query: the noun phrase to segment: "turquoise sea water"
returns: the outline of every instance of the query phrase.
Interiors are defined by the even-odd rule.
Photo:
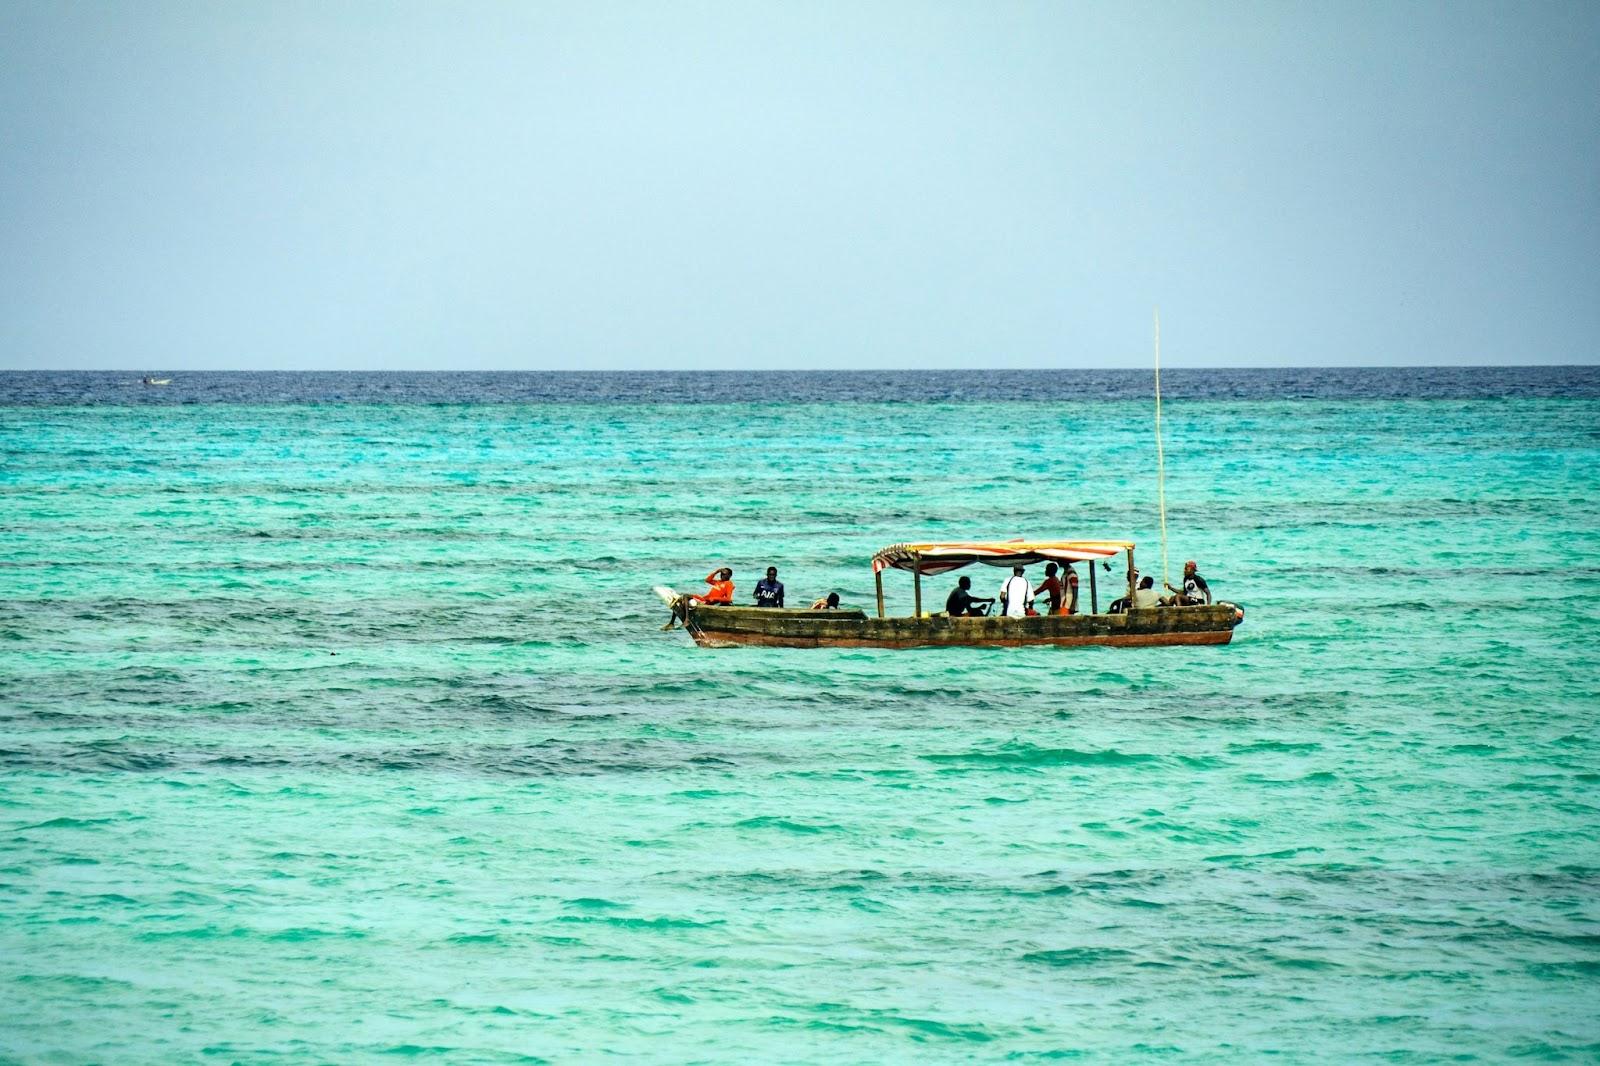
[[[1091,1059],[1591,1061],[1600,1056],[1600,653],[1600,398],[1514,388],[1408,399],[1403,385],[1389,395],[1179,396],[1167,406],[1170,570],[1195,557],[1217,593],[1248,610],[1231,647],[1194,649],[699,650],[665,623],[652,583],[694,588],[715,563],[734,566],[741,601],[772,562],[797,602],[831,591],[871,604],[870,553],[895,540],[1018,536],[1134,537],[1146,571],[1160,562],[1149,403],[1131,398],[873,398],[801,401],[714,388],[669,402],[406,402],[238,402],[73,401],[0,407],[0,1058],[29,1062],[328,1061],[585,1062],[616,1055],[703,1062]],[[909,611],[909,582],[891,576],[890,609]]]

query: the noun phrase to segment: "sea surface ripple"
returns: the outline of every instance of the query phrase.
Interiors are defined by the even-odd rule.
[[[137,374],[0,373],[0,1060],[31,1062],[327,1061],[582,1062],[608,1055],[700,1062],[975,1060],[1593,1061],[1600,1056],[1600,654],[1600,376],[1591,367],[1512,370],[1185,372],[1171,378],[1166,415],[1171,574],[1194,557],[1218,594],[1248,611],[1231,647],[1151,649],[703,650],[671,631],[651,584],[696,588],[712,565],[731,564],[743,601],[763,566],[778,565],[793,604],[837,589],[848,605],[872,603],[871,552],[894,541],[1020,536],[1133,537],[1146,571],[1160,569],[1148,377],[1121,372],[725,375],[180,375],[167,387],[139,387]],[[891,576],[890,610],[909,610],[910,582]]]

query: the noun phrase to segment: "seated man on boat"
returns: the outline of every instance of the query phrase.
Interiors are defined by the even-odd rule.
[[[1017,565],[1013,567],[1013,574],[1001,585],[999,597],[1002,607],[1002,616],[1020,618],[1028,615],[1032,602],[1032,588],[1025,575],[1025,567]]]
[[[1166,588],[1174,595],[1161,599],[1161,605],[1178,606],[1209,605],[1212,601],[1208,585],[1198,573],[1196,563],[1192,560],[1184,562],[1183,589],[1178,589],[1166,583]]]
[[[946,614],[951,617],[969,616],[978,617],[987,615],[990,604],[994,603],[994,599],[974,597],[970,594],[971,580],[969,576],[963,576],[959,579],[957,587],[948,595],[946,603]]]
[[[1129,608],[1129,597],[1123,596],[1115,599],[1108,605],[1107,612],[1111,614],[1119,614],[1126,613]],[[1149,588],[1153,591],[1153,578],[1140,576],[1140,572],[1136,568],[1133,572],[1134,579],[1138,588]],[[1143,608],[1145,604],[1141,601],[1137,605]]]
[[[709,605],[733,605],[734,585],[732,581],[733,571],[728,567],[722,567],[711,572],[705,579],[710,588],[705,595],[689,597],[693,602]]]
[[[1167,605],[1166,599],[1162,598],[1154,587],[1154,578],[1148,575],[1142,576],[1135,570],[1137,585],[1134,595],[1134,608],[1141,610]],[[1113,601],[1108,609],[1109,613],[1116,614],[1125,613],[1128,608],[1128,597],[1122,597]]]
[[[813,610],[832,610],[839,609],[840,605],[840,597],[838,592],[831,592],[824,598],[820,598],[812,603],[810,609]]]
[[[754,592],[756,606],[761,607],[780,608],[784,607],[784,586],[777,578],[777,568],[770,565],[766,570],[765,576],[756,586]]]

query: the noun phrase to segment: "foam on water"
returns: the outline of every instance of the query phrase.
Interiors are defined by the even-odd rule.
[[[126,388],[123,376],[0,374],[0,988],[0,1054],[28,1061],[350,1060],[386,1052],[454,1061],[580,1061],[609,1052],[712,1061],[1191,1056],[1588,1059],[1600,1052],[1600,865],[1594,630],[1600,611],[1600,391],[1590,370],[1189,374],[1167,410],[1172,565],[1194,556],[1218,593],[1248,610],[1233,646],[1217,649],[700,650],[672,631],[652,584],[693,588],[715,563],[734,565],[742,601],[765,564],[779,564],[792,601],[840,590],[847,604],[872,604],[871,551],[895,540],[1018,535],[1133,536],[1146,571],[1158,566],[1150,421],[1141,375],[177,376],[167,389]],[[889,580],[891,610],[909,610],[909,582]]]

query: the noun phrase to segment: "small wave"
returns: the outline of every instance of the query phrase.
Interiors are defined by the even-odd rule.
[[[50,828],[90,828],[95,826],[111,824],[117,821],[117,819],[106,818],[94,819],[83,819],[68,817],[58,817],[42,822],[18,827],[22,830]]]
[[[597,897],[578,897],[562,901],[563,905],[585,911],[601,911],[623,909],[628,905]]]
[[[1313,742],[1293,742],[1270,740],[1264,740],[1248,743],[1240,743],[1230,744],[1227,750],[1233,754],[1248,754],[1270,752],[1277,752],[1293,754],[1307,754],[1322,750],[1322,744]]]
[[[815,834],[842,828],[837,824],[813,825],[796,822],[775,816],[758,816],[741,821],[735,824],[737,828],[763,829],[772,828],[800,834]]]
[[[1338,969],[1342,968],[1341,964],[1330,960],[1299,956],[1286,956],[1274,955],[1269,957],[1271,964],[1280,968],[1297,970],[1320,971]]]
[[[1254,854],[1237,853],[1216,855],[1204,857],[1201,861],[1211,863],[1232,863],[1292,858],[1304,854],[1322,854],[1323,848],[1308,846]]]
[[[136,987],[132,982],[109,977],[72,974],[22,974],[12,979],[17,983],[26,984],[42,984],[67,987],[85,991],[103,991],[115,989],[131,989]]]
[[[359,930],[332,931],[308,927],[293,927],[266,935],[265,939],[275,942],[298,943],[331,938],[352,939],[364,939],[367,934]]]
[[[251,931],[242,927],[234,927],[226,930],[212,924],[174,930],[162,930],[145,932],[137,935],[136,939],[147,942],[157,942],[169,940],[206,940],[240,938],[251,936]]]
[[[90,744],[82,750],[66,753],[74,768],[93,772],[112,770],[147,771],[171,768],[173,764],[171,759],[163,754],[130,752],[106,745]]]
[[[975,767],[992,767],[1039,768],[1057,766],[1123,766],[1156,761],[1154,754],[1126,753],[1113,749],[1086,751],[1070,748],[1042,748],[1031,744],[1013,742],[992,751],[977,751],[943,754],[925,754],[920,757],[926,761],[948,765]]]
[[[1119,962],[1133,958],[1133,953],[1123,949],[1079,947],[1031,952],[1022,956],[1022,961],[1047,964],[1051,966],[1064,967],[1086,966],[1112,962]]]
[[[700,929],[717,927],[726,924],[722,920],[704,921],[696,921],[691,919],[660,917],[650,919],[604,915],[561,915],[554,920],[561,923],[600,924],[622,929],[659,931],[681,929]]]

